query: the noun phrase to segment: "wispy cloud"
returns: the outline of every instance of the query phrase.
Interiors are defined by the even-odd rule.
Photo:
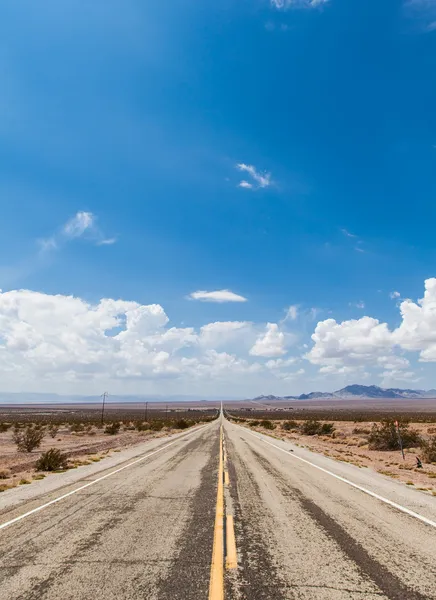
[[[240,171],[248,173],[252,177],[253,182],[249,182],[245,180],[241,180],[238,186],[246,189],[250,189],[255,190],[261,188],[265,188],[271,185],[271,174],[267,172],[261,172],[256,169],[253,165],[249,165],[242,163],[237,163],[236,168]]]
[[[104,239],[98,242],[97,243],[98,246],[107,245],[112,245],[116,243],[117,242],[117,238],[115,237],[111,238]]]
[[[299,310],[298,309],[298,305],[290,305],[287,310],[286,317],[285,315],[285,320],[295,320],[298,318],[298,314]]]
[[[407,17],[415,22],[420,32],[430,32],[436,29],[436,0],[404,0],[404,10]]]
[[[88,240],[96,245],[110,245],[116,243],[117,239],[114,237],[110,238],[106,238],[97,224],[97,218],[93,213],[84,211],[79,211],[73,216],[67,222],[48,238],[37,240],[40,248],[40,253],[48,253],[59,249],[67,243],[85,236]]]
[[[390,292],[389,296],[391,299],[395,299],[400,298],[401,294],[397,291],[392,291],[394,292]]]
[[[94,225],[95,218],[92,213],[83,211],[79,211],[65,224],[62,231],[63,231],[64,236],[70,239],[81,237],[86,231],[91,229]]]
[[[358,237],[356,235],[348,231],[347,229],[343,228],[342,227],[341,232],[347,237],[354,238]]]
[[[279,10],[286,10],[294,8],[318,8],[327,3],[330,0],[270,0],[270,4],[275,8]]]
[[[231,291],[226,289],[223,290],[209,291],[200,290],[193,292],[187,297],[190,299],[208,302],[222,303],[229,302],[246,302],[248,299]]]
[[[349,303],[350,308],[351,307],[354,307],[360,309],[364,309],[365,307],[365,302],[362,300],[359,301],[354,303]]]

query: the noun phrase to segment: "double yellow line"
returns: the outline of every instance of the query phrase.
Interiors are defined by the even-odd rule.
[[[224,559],[228,570],[237,568],[237,557],[233,517],[232,515],[226,515],[226,528],[224,529],[225,508],[224,485],[229,486],[229,477],[227,467],[227,454],[224,446],[223,427],[221,424],[220,429],[220,444],[217,497],[212,558],[210,578],[209,595],[209,600],[224,600]]]

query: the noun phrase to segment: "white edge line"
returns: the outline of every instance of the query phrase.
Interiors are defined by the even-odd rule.
[[[4,523],[0,524],[0,530],[4,529],[9,526],[29,516],[42,510],[47,507],[56,503],[72,495],[97,483],[113,475],[158,453],[178,442],[182,437],[185,438],[197,432],[202,428],[198,428],[193,431],[183,434],[173,441],[160,448],[137,459],[113,471],[81,486],[67,493],[29,511]],[[70,486],[74,484],[66,484]]]
[[[308,460],[291,453],[287,450],[280,447],[257,435],[241,426],[240,427],[246,432],[267,444],[285,453],[290,457],[303,462],[337,479],[393,507],[400,511],[409,515],[431,526],[436,528],[436,522],[433,521],[413,511],[386,498],[359,485],[354,483],[349,480],[326,469],[315,464]]]

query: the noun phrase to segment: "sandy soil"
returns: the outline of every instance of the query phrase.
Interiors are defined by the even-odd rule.
[[[309,436],[294,432],[284,431],[281,426],[284,421],[276,421],[276,430],[268,431],[261,427],[249,428],[263,433],[267,433],[279,439],[286,439],[310,450],[341,461],[353,464],[361,468],[370,468],[384,475],[392,478],[430,494],[436,495],[436,464],[424,464],[422,469],[416,469],[416,457],[420,455],[420,448],[405,449],[405,461],[400,452],[369,450],[366,439],[373,422],[365,422],[355,423],[347,421],[335,421],[335,436]],[[436,433],[436,426],[426,423],[411,423],[410,427],[419,431],[424,437]]]
[[[141,432],[133,431],[122,431],[116,435],[110,435],[104,434],[102,429],[92,428],[91,432],[71,432],[68,427],[62,426],[54,439],[49,435],[45,436],[39,449],[31,452],[18,452],[12,438],[13,434],[12,427],[9,431],[0,433],[0,492],[17,485],[25,485],[45,476],[35,471],[35,464],[41,454],[50,448],[55,448],[59,449],[68,456],[70,464],[75,467],[99,461],[117,451],[149,439],[167,436],[168,432],[165,428],[159,432],[145,431]],[[171,429],[172,434],[177,430]]]

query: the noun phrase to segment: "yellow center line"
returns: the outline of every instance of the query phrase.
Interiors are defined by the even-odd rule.
[[[237,569],[237,556],[235,535],[234,528],[234,522],[233,515],[227,515],[226,520],[226,539],[227,545],[226,568],[229,569]]]
[[[217,496],[213,547],[211,569],[210,575],[209,600],[224,600],[224,497],[223,474],[223,430],[221,424],[220,431],[220,446]]]

